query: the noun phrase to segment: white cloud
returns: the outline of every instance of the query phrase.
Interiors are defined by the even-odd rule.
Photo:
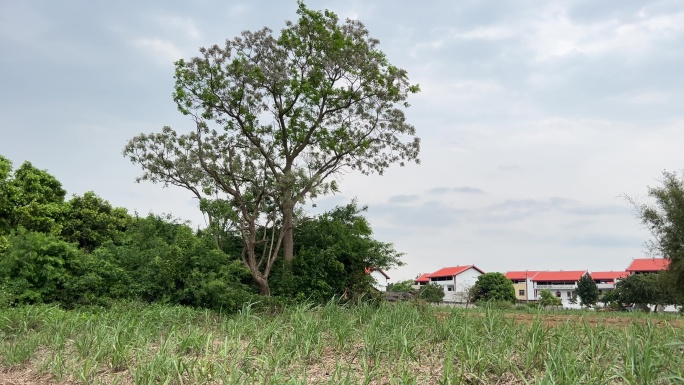
[[[133,43],[136,47],[144,51],[152,59],[158,64],[163,66],[167,66],[184,56],[182,51],[175,45],[169,41],[156,38],[141,38],[135,40]]]
[[[173,16],[155,16],[156,22],[159,27],[171,34],[175,34],[179,32],[183,36],[190,37],[188,38],[196,39],[200,37],[200,32],[197,28],[193,19],[187,17]]]

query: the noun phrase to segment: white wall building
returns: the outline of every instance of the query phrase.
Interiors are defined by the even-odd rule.
[[[575,304],[571,303],[572,298],[576,293],[578,281],[588,271],[540,271],[532,278],[534,293],[534,299],[538,301],[541,290],[548,290],[557,297],[561,299],[563,307],[568,308],[582,308],[579,304],[579,298]]]
[[[374,281],[373,285],[377,290],[382,291],[387,291],[387,287],[389,284],[389,280],[390,278],[383,270],[374,268],[366,268],[366,274],[370,274]]]
[[[468,301],[468,293],[470,289],[475,283],[480,275],[485,273],[474,265],[468,265],[462,266],[446,267],[432,273],[427,276],[429,280],[430,284],[436,284],[442,286],[445,294],[443,301],[448,302],[464,303]]]

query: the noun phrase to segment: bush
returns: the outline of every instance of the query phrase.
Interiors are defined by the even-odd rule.
[[[418,294],[419,298],[432,303],[437,303],[442,302],[445,294],[443,289],[440,285],[434,284],[429,284],[421,287]]]
[[[556,297],[550,290],[546,289],[547,290],[542,290],[539,295],[540,299],[539,300],[539,305],[543,307],[552,306],[561,306],[562,302],[560,298]]]

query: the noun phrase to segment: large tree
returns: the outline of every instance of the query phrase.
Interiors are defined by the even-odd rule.
[[[576,294],[580,297],[580,302],[581,306],[590,306],[596,304],[598,301],[600,292],[596,283],[592,278],[589,273],[585,273],[579,280]]]
[[[366,173],[382,173],[390,164],[417,161],[419,142],[413,126],[407,123],[403,111],[408,95],[418,91],[418,87],[409,83],[406,71],[391,65],[361,22],[352,19],[341,23],[335,13],[314,11],[299,2],[298,22],[288,22],[277,36],[268,28],[253,32],[247,31],[223,45],[200,49],[201,56],[176,62],[174,99],[182,113],[191,117],[195,124],[194,131],[180,135],[167,126],[161,133],[135,136],[126,147],[123,153],[145,170],[140,179],[180,186],[188,189],[203,201],[219,199],[229,205],[230,218],[236,221],[245,247],[243,259],[264,295],[269,293],[268,278],[282,241],[282,255],[288,264],[294,257],[293,230],[296,206],[307,199],[337,190],[334,175],[349,169]],[[260,235],[269,225],[274,230],[263,255],[257,255],[256,245],[264,242]]]
[[[680,296],[684,296],[684,171],[679,174],[671,172],[664,172],[660,187],[648,187],[648,196],[655,201],[651,203],[635,204],[642,221],[651,232],[654,238],[650,245],[651,250],[654,254],[662,256],[670,261],[668,269],[673,286]]]
[[[669,276],[666,276],[661,273],[647,273],[645,274],[633,274],[617,282],[616,289],[617,295],[621,302],[637,304],[646,310],[648,305],[663,305],[677,304],[677,300],[670,285]]]

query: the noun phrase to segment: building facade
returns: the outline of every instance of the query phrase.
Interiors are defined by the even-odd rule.
[[[446,267],[432,273],[427,276],[430,284],[436,284],[442,287],[445,293],[444,302],[464,303],[468,302],[470,288],[474,285],[480,275],[485,274],[482,270],[473,265],[461,266]]]

